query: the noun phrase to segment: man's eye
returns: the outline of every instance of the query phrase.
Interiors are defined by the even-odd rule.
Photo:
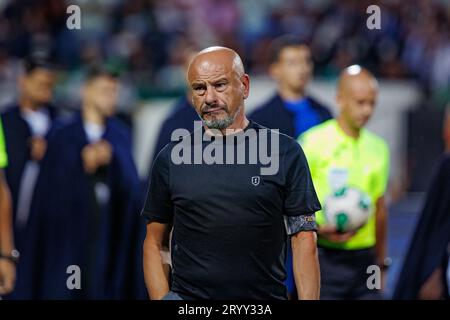
[[[194,87],[193,89],[196,94],[201,94],[205,92],[205,89],[202,87]]]
[[[219,83],[215,85],[216,89],[219,90],[224,90],[226,87],[226,83]]]

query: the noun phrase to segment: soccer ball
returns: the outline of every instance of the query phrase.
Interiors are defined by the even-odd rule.
[[[326,218],[326,224],[335,227],[339,233],[340,232],[354,231],[364,225],[367,221],[370,215],[371,209],[371,202],[369,197],[363,192],[355,188],[344,187],[337,190],[326,198],[325,201],[323,210]]]

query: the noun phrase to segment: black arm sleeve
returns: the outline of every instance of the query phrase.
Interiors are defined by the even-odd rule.
[[[317,230],[317,226],[314,212],[309,214],[305,214],[296,216],[286,216],[285,219],[287,234],[289,235],[293,235],[301,231],[312,231],[316,232]]]

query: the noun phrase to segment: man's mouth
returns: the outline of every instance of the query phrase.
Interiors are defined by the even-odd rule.
[[[361,117],[361,121],[366,122],[371,118],[368,116],[363,116],[365,117]]]
[[[213,107],[215,108],[211,108],[207,110],[205,110],[203,111],[203,115],[213,115],[221,112],[225,112],[226,111],[225,108],[221,107]]]
[[[362,117],[358,119],[358,121],[360,125],[364,125],[368,122],[369,118],[370,117]]]

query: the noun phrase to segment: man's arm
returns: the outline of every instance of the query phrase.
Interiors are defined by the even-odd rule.
[[[4,177],[3,170],[0,169],[0,251],[1,255],[10,256],[14,248],[13,232],[12,227],[12,210],[10,193]],[[0,258],[0,295],[7,294],[13,290],[15,282],[15,264],[11,261],[4,258]]]
[[[317,240],[316,233],[313,231],[301,231],[291,236],[291,240],[293,259],[293,271],[299,299],[306,300],[318,300],[320,293],[320,273],[316,240]]]
[[[387,240],[387,210],[384,196],[381,196],[376,203],[376,210],[375,214],[376,220],[376,248],[375,246],[376,252],[376,261],[378,265],[384,265],[384,261],[386,256]]]
[[[383,268],[385,264],[385,261],[387,249],[387,210],[385,202],[385,197],[381,196],[376,202],[375,214],[376,222],[376,243],[375,247],[376,259],[376,263]],[[381,280],[382,287],[382,291],[385,286],[385,281],[384,272],[382,272],[382,282]]]
[[[147,231],[143,251],[143,259],[144,275],[146,286],[151,300],[161,300],[169,291],[169,280],[170,266],[167,260],[169,249],[169,239],[171,228],[171,224],[165,224],[154,222],[147,224]]]

